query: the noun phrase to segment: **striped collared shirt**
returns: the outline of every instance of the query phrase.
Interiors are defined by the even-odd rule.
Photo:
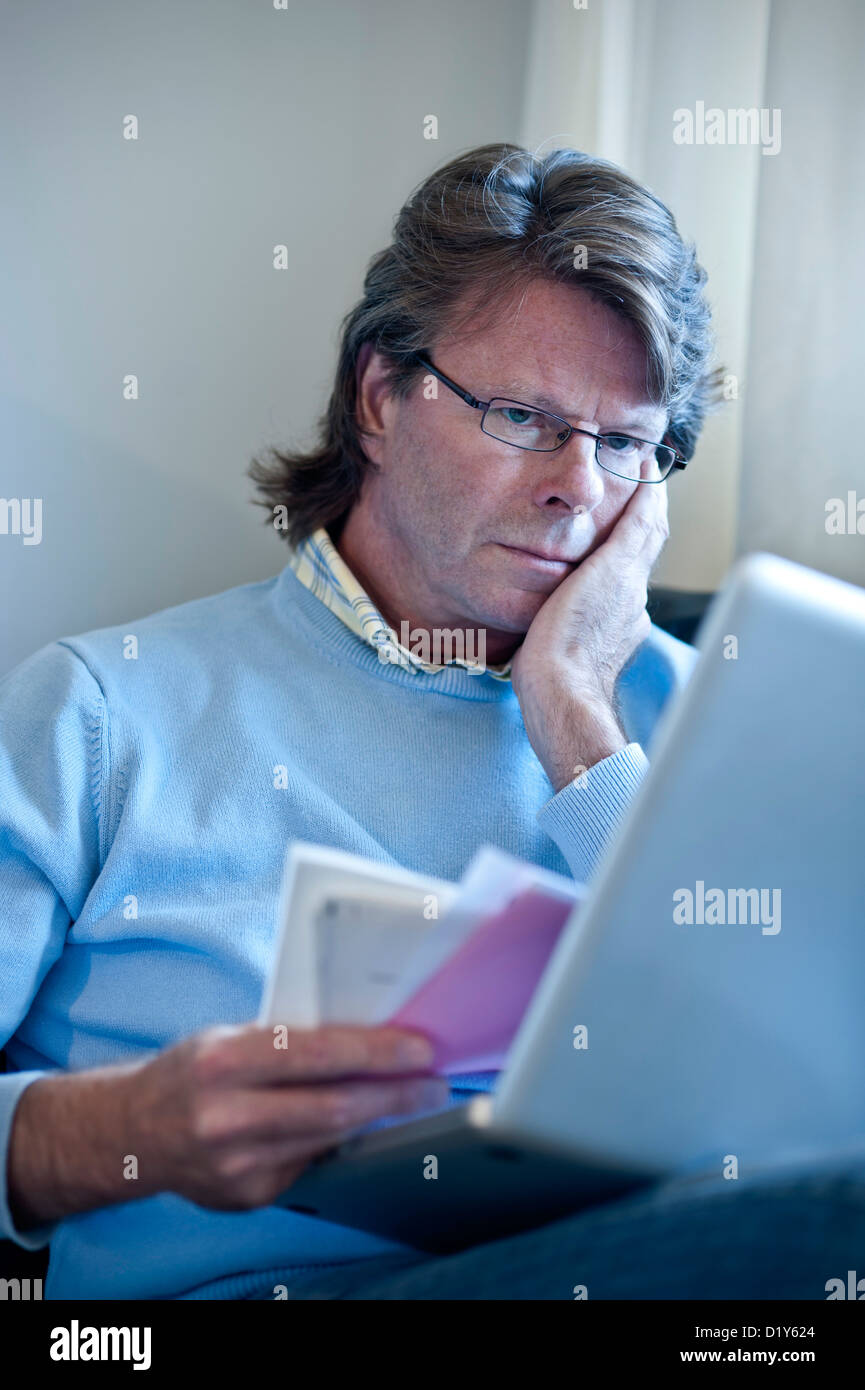
[[[510,680],[511,662],[496,666],[485,665],[485,631],[436,630],[409,634],[407,623],[403,623],[400,636],[390,628],[380,612],[342,559],[325,528],[321,527],[290,552],[289,565],[299,580],[358,636],[377,651],[380,661],[394,663],[415,675],[434,674],[453,664],[461,666],[475,674],[486,672],[495,679]],[[443,654],[449,653],[445,660],[436,663],[434,656]],[[435,651],[437,638],[440,651]]]

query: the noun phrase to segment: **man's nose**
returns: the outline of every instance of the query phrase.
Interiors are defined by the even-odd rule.
[[[604,475],[596,460],[596,441],[575,431],[560,449],[545,455],[534,455],[544,461],[534,492],[536,504],[545,509],[556,509],[562,512],[591,511],[600,503],[604,495]]]

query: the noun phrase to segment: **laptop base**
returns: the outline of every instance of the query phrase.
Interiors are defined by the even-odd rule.
[[[648,1184],[648,1176],[599,1166],[576,1155],[503,1132],[485,1123],[489,1108],[475,1101],[435,1116],[359,1137],[315,1161],[280,1199],[279,1205],[323,1220],[368,1231],[418,1249],[445,1254],[542,1225],[593,1204]]]

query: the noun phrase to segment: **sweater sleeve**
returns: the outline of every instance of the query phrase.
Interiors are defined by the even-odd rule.
[[[697,650],[652,624],[650,637],[643,643],[620,676],[617,686],[617,708],[628,743],[623,749],[602,760],[559,791],[538,812],[537,821],[556,843],[578,882],[588,883],[650,766],[648,758],[659,718],[670,698],[688,684],[698,657]]]
[[[68,927],[75,921],[99,870],[103,760],[106,752],[103,691],[82,662],[68,647],[56,642],[36,652],[0,680],[0,981],[0,1047],[5,1046],[24,1020],[45,977],[63,952]],[[0,1235],[32,1250],[44,1245],[51,1237],[54,1225],[19,1232],[14,1226],[8,1204],[7,1179],[8,1144],[17,1103],[26,1088],[46,1071],[31,1070],[0,1074]]]
[[[564,787],[542,807],[537,816],[538,822],[557,844],[577,881],[584,883],[589,881],[610,839],[618,827],[648,768],[648,758],[639,743],[629,743],[626,747],[603,759]]]

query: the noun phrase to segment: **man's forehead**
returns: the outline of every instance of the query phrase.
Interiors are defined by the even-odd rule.
[[[634,324],[578,287],[533,281],[481,322],[461,326],[469,331],[446,334],[443,341],[459,360],[459,369],[475,377],[469,389],[522,400],[567,418],[574,418],[601,399],[637,421],[667,418],[663,407],[651,399],[646,380],[647,354]]]
[[[574,389],[567,389],[560,395],[549,390],[549,378],[542,386],[540,377],[526,377],[507,374],[502,377],[502,389],[509,395],[516,392],[529,396],[533,404],[566,415],[579,409],[580,379],[576,371],[569,385]],[[637,397],[621,391],[611,391],[617,402],[635,412],[650,415],[658,412],[659,406],[647,397]]]

